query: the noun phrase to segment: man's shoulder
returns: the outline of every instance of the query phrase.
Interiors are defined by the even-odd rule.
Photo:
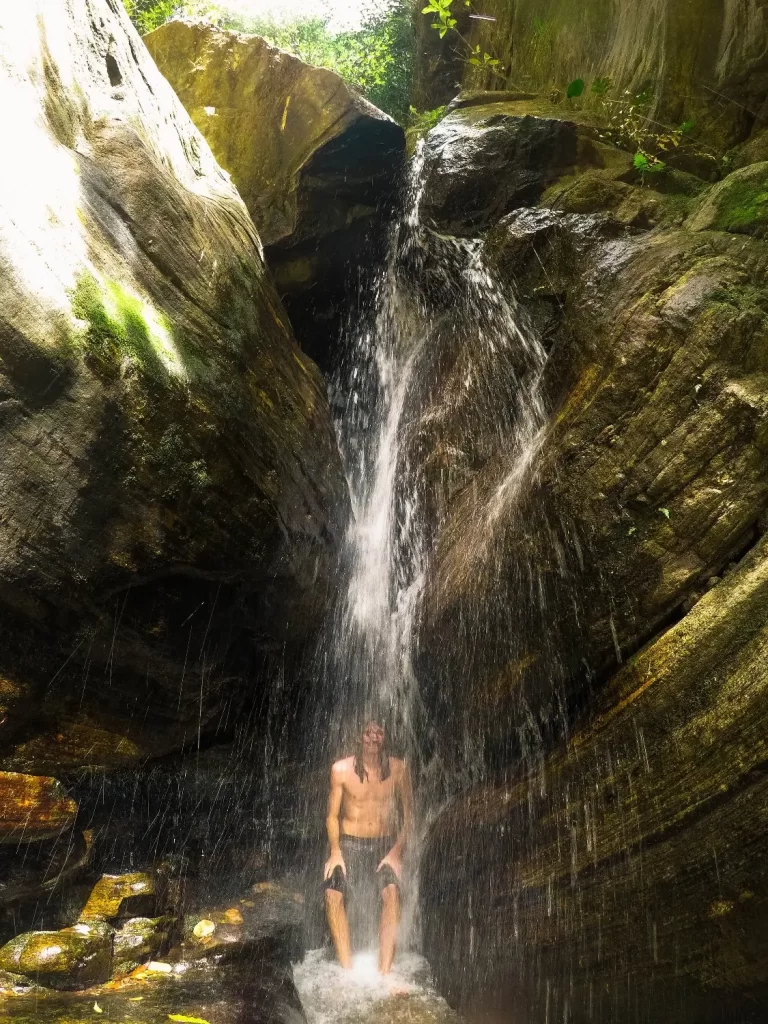
[[[352,770],[354,761],[354,756],[350,756],[339,760],[332,765],[331,771],[333,775],[341,777],[347,774]]]
[[[405,761],[400,758],[389,756],[390,768],[394,776],[402,776],[405,770]]]

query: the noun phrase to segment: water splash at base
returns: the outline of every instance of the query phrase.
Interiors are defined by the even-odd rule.
[[[432,984],[429,967],[424,958],[412,952],[398,953],[392,973],[384,977],[377,972],[375,952],[365,952],[355,955],[352,970],[346,971],[333,961],[329,949],[316,949],[308,952],[305,958],[294,970],[294,978],[309,1024],[407,1024],[459,1024],[460,1019],[436,992]]]

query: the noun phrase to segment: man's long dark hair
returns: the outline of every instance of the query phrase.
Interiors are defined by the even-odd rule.
[[[379,755],[379,778],[382,782],[390,776],[390,767],[389,756],[386,744],[386,729],[379,722],[372,718],[364,726],[361,732],[357,752],[356,750],[354,761],[354,770],[362,783],[367,779],[367,772],[364,765],[363,758],[363,747],[362,734],[369,723],[377,724],[384,731],[384,740],[380,748]]]

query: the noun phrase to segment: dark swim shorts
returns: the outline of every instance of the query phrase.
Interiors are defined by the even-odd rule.
[[[340,839],[340,849],[348,872],[345,879],[340,867],[336,867],[330,878],[324,881],[324,889],[330,889],[346,894],[348,886],[354,889],[375,882],[380,891],[393,884],[400,888],[400,883],[394,871],[387,865],[377,872],[378,865],[391,849],[395,841],[392,837],[362,838],[342,835]]]

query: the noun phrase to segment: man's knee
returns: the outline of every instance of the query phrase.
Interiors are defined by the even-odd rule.
[[[393,883],[384,887],[381,891],[382,904],[386,907],[398,906],[400,901],[400,896],[399,887]]]
[[[344,900],[343,894],[341,891],[331,888],[326,888],[324,891],[326,907],[342,907]]]

